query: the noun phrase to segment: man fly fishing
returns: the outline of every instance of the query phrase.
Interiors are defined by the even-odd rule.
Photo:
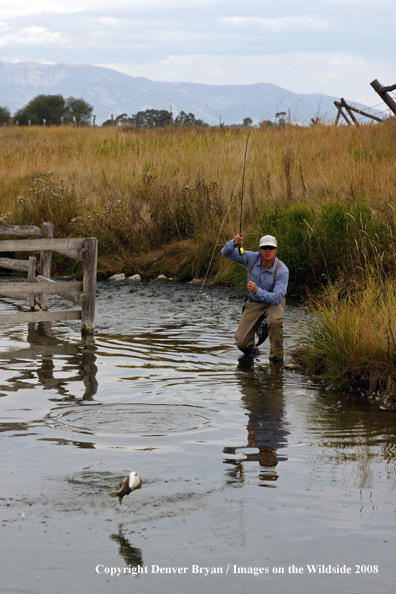
[[[285,264],[277,258],[278,249],[276,238],[270,235],[265,235],[260,239],[258,252],[242,250],[243,236],[240,232],[222,248],[221,253],[228,259],[246,265],[248,272],[248,280],[247,287],[249,296],[244,306],[243,311],[235,337],[236,346],[246,355],[253,356],[259,353],[259,349],[255,342],[255,335],[264,319],[266,319],[268,334],[270,341],[270,361],[283,361],[283,319],[289,275],[289,271]]]

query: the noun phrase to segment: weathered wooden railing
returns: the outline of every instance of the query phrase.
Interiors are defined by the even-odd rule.
[[[92,333],[94,326],[97,262],[97,238],[81,238],[53,239],[53,223],[45,222],[42,229],[35,226],[0,226],[0,236],[34,237],[34,239],[20,239],[0,240],[0,253],[9,252],[40,252],[39,260],[34,256],[30,256],[28,260],[22,260],[0,257],[0,268],[27,272],[27,282],[0,282],[0,295],[25,300],[32,311],[0,314],[0,324],[10,324],[34,322],[73,320],[81,320],[81,331],[83,335]],[[51,279],[52,252],[56,252],[83,262],[83,281],[55,281]],[[74,309],[54,311],[48,311],[48,294],[55,294],[80,306],[82,309]]]

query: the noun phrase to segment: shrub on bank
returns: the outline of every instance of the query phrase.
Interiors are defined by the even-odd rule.
[[[259,220],[259,232],[274,234],[278,239],[280,257],[288,265],[290,272],[290,292],[302,295],[306,289],[316,290],[324,284],[336,281],[341,275],[345,280],[345,289],[352,283],[360,282],[365,275],[368,266],[376,262],[379,272],[396,274],[396,246],[393,233],[395,220],[384,220],[373,210],[360,200],[353,203],[349,197],[345,197],[315,205],[301,203],[277,205],[267,208]]]

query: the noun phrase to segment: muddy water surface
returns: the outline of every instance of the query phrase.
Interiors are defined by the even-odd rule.
[[[161,593],[236,592],[342,592],[366,594],[394,592],[396,445],[395,414],[374,409],[316,385],[294,370],[269,364],[267,343],[253,365],[242,362],[232,341],[241,308],[241,299],[229,290],[181,285],[152,283],[115,285],[98,284],[96,334],[93,344],[81,346],[78,324],[47,324],[0,328],[0,388],[2,481],[0,488],[1,538],[1,591],[46,594],[130,592]],[[285,344],[289,350],[302,331],[305,312],[289,304],[285,320]],[[122,505],[108,495],[131,469],[143,478],[143,487],[124,498]],[[0,309],[15,307],[2,300]]]

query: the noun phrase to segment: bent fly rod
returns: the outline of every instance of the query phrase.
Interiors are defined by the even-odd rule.
[[[242,176],[241,194],[240,207],[240,221],[239,234],[242,235],[242,230],[243,208],[244,185],[245,179],[245,174],[247,158],[248,148],[249,142],[251,135],[252,131],[250,129],[250,133],[247,138],[246,142],[244,158]],[[244,254],[244,250],[242,246],[238,246],[238,250],[241,256]]]
[[[216,241],[205,276],[202,283],[198,296],[200,296],[206,281],[214,256],[226,217],[227,217],[238,189],[242,177],[241,199],[240,208],[240,235],[242,232],[242,213],[243,203],[244,185],[246,165],[248,152],[249,144],[252,134],[252,129],[251,129],[246,141],[242,173],[239,178],[229,205],[221,223],[218,235]],[[244,255],[244,251],[241,245],[238,247],[240,255]]]

